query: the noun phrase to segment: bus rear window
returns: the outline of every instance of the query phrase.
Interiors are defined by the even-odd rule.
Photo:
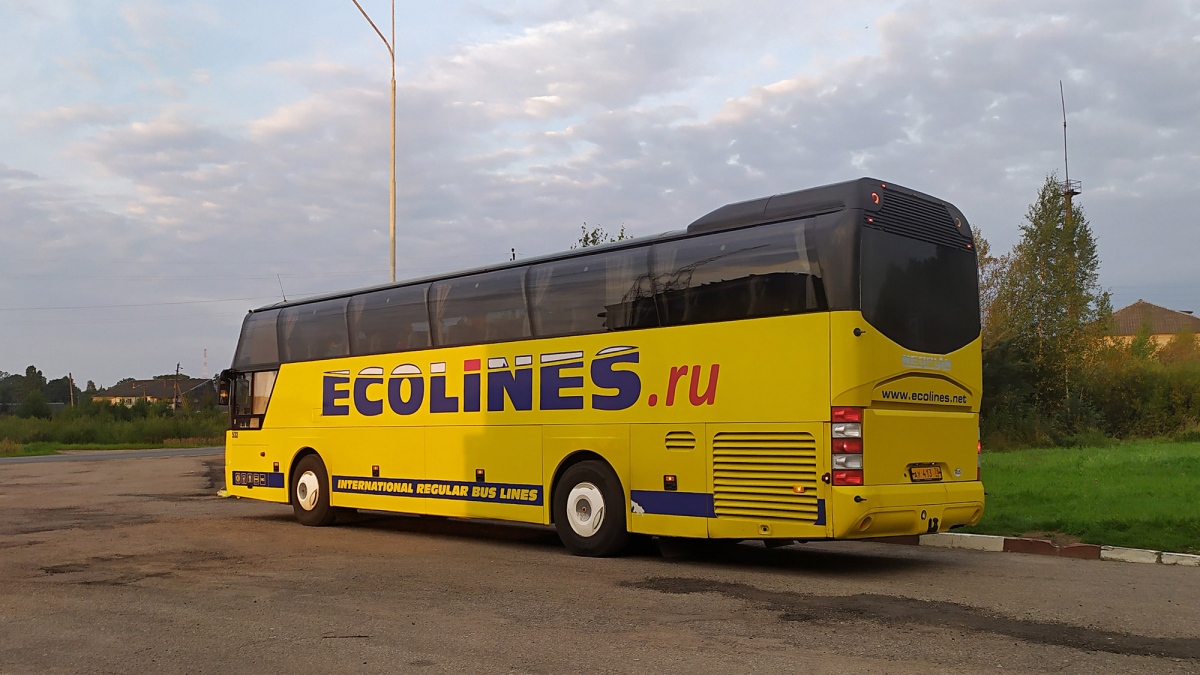
[[[908,349],[928,353],[947,354],[968,344],[980,334],[980,316],[976,259],[973,251],[921,241],[865,227],[862,231],[861,262],[861,309],[864,319],[888,338]]]

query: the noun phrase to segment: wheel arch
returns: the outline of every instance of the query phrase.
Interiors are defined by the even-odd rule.
[[[295,470],[300,461],[306,457],[312,455],[316,455],[324,464],[324,460],[316,450],[310,447],[302,447],[294,454],[289,466],[286,478],[286,487],[288,491],[288,503],[292,503],[294,497],[292,487],[292,482],[295,476]],[[325,470],[328,471],[327,465]]]
[[[589,449],[578,449],[566,455],[559,463],[554,472],[549,488],[548,496],[550,503],[552,503],[562,477],[568,469],[576,464],[586,461],[593,460],[601,462],[611,470],[621,485],[622,491],[625,491],[625,486],[618,472],[604,456]],[[554,524],[554,509],[547,506],[550,513],[550,523]]]

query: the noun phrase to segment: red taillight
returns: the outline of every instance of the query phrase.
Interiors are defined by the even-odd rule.
[[[859,407],[832,407],[831,412],[831,464],[830,483],[835,486],[860,486],[864,485],[863,472],[863,409]]]
[[[977,481],[981,481],[981,452],[982,446],[981,441],[977,441]]]
[[[832,484],[835,486],[863,486],[863,470],[834,470],[832,473]]]
[[[863,409],[858,407],[833,407],[831,410],[831,421],[836,422],[861,422],[863,415]]]
[[[831,445],[833,454],[861,454],[863,451],[863,442],[861,438],[834,438]]]

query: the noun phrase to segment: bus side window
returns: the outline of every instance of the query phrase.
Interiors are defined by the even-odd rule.
[[[535,334],[539,337],[595,333],[626,328],[657,326],[657,314],[645,312],[645,301],[652,301],[647,272],[647,248],[614,251],[539,265],[530,269],[529,288]]]
[[[805,228],[810,219],[749,229],[721,232],[654,245],[654,292],[665,325],[677,325],[791,314],[818,310],[823,302],[815,297],[818,291],[819,269],[811,260],[805,241]]]
[[[312,361],[350,355],[350,339],[346,327],[346,298],[338,298],[294,307],[285,307],[279,314],[279,341],[284,361]]]
[[[449,346],[519,339],[531,336],[524,292],[524,279],[527,268],[521,267],[451,279],[432,283],[429,293],[430,314],[433,320],[431,330],[435,346]]]
[[[351,339],[350,352],[354,356],[386,353],[430,347],[426,301],[427,284],[387,289],[356,296],[349,301],[348,312]]]

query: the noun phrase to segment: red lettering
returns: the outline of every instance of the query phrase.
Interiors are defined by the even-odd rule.
[[[711,364],[708,385],[702,396],[699,392],[700,378],[700,370],[701,366],[697,365],[693,366],[689,391],[689,398],[691,405],[698,406],[702,404],[711,405],[715,404],[715,399],[719,369],[719,364]]]
[[[677,385],[680,379],[684,377],[688,372],[688,368],[685,364],[684,366],[672,367],[670,372],[669,381],[665,404],[667,406],[671,406],[674,404]]]

